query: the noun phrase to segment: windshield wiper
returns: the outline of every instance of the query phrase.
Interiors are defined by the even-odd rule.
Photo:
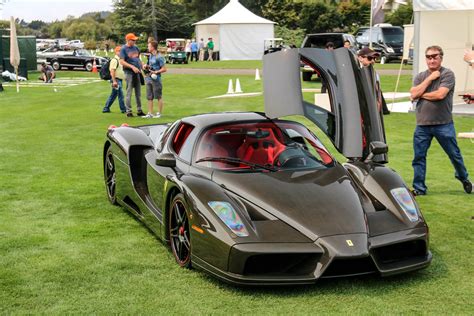
[[[251,167],[254,169],[262,169],[270,171],[276,171],[276,168],[267,165],[263,165],[247,161],[242,160],[238,158],[228,157],[206,157],[200,159],[196,161],[196,163],[210,161],[216,161],[227,162],[235,164],[243,164]]]

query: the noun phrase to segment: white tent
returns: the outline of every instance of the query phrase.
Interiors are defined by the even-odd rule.
[[[465,49],[473,49],[474,37],[474,0],[413,0],[414,18],[414,27],[415,31],[414,38],[414,74],[427,69],[424,54],[426,47],[433,45],[438,45],[442,47],[444,51],[443,66],[451,69],[455,73],[456,79],[455,95],[459,101],[458,93],[466,91],[474,91],[474,71],[463,60],[463,54]]]
[[[228,4],[219,11],[210,17],[194,24],[195,28],[196,39],[199,40],[202,38],[206,41],[211,36],[215,44],[215,50],[219,51],[220,60],[252,60],[261,59],[264,51],[264,39],[274,37],[274,26],[275,22],[265,19],[256,15],[247,9],[237,0],[230,0]]]

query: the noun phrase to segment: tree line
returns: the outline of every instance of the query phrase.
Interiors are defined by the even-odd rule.
[[[79,39],[85,42],[87,47],[95,46],[99,43],[112,42],[121,42],[125,33],[133,32],[147,37],[153,35],[155,29],[159,40],[171,37],[179,37],[192,38],[194,30],[192,24],[208,17],[215,13],[228,3],[228,0],[113,0],[113,12],[94,12],[85,14],[78,18],[70,16],[64,20],[49,23],[39,20],[28,22],[21,20],[17,20],[17,30],[20,35],[34,35],[40,38],[60,38]],[[353,33],[358,27],[368,25],[370,17],[370,0],[358,0],[348,1],[326,0],[240,0],[241,4],[257,15],[278,23],[275,28],[275,36],[282,37],[288,42],[298,45],[306,33],[334,32],[333,31]],[[386,15],[385,21],[397,25],[410,24],[412,17],[412,6],[410,0],[408,5],[402,6],[396,11]],[[0,28],[8,27],[8,21],[0,21]]]

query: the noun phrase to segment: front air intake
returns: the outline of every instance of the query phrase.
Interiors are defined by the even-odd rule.
[[[264,275],[268,276],[275,275],[283,275],[299,276],[311,274],[316,269],[316,265],[320,257],[320,254],[287,254],[267,254],[255,255],[248,258],[245,264],[244,275]]]
[[[414,240],[410,241],[394,244],[373,249],[372,251],[378,263],[385,264],[395,263],[409,259],[417,258],[421,258],[425,257],[427,253],[426,244],[424,240]]]
[[[331,262],[329,266],[324,272],[321,277],[324,278],[343,277],[348,276],[361,275],[373,273],[377,272],[376,267],[371,257],[363,257],[365,258],[347,259],[336,259]]]

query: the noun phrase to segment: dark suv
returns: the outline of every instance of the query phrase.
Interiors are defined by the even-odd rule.
[[[372,27],[371,35],[369,27],[361,27],[356,33],[356,39],[361,49],[364,46],[369,46],[372,41],[372,48],[381,55],[381,64],[393,60],[401,60],[403,53],[404,30],[398,26],[391,26],[389,23]]]
[[[328,42],[332,42],[335,49],[343,47],[346,40],[350,42],[351,46],[351,50],[355,53],[358,47],[358,43],[353,35],[345,33],[318,33],[316,34],[308,34],[304,39],[302,44],[302,48],[325,48]],[[303,81],[310,81],[312,76],[314,72],[311,68],[307,67],[302,67],[302,73]]]

